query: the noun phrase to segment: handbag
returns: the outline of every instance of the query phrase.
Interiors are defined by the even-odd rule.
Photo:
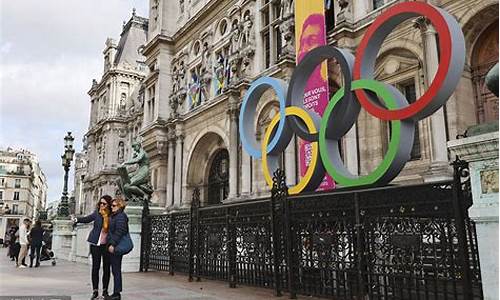
[[[134,246],[130,235],[128,231],[122,238],[116,246],[114,250],[114,254],[119,255],[125,255],[131,252]]]

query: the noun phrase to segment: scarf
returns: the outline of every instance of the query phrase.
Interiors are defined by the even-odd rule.
[[[102,207],[99,211],[100,214],[103,218],[103,224],[102,228],[106,234],[108,232],[109,224],[109,211],[107,209],[103,208]]]

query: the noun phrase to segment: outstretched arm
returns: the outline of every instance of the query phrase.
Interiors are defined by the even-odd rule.
[[[96,217],[96,211],[87,216],[83,217],[78,217],[76,223],[89,223],[93,221],[95,221]]]

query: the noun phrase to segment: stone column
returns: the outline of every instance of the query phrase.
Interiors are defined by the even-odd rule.
[[[296,169],[297,169],[296,162],[296,139],[297,138],[293,137],[289,144],[285,150],[285,169],[286,181],[288,186],[292,186],[296,184],[297,183],[296,174],[297,174]]]
[[[160,141],[162,142],[157,142],[157,146],[160,156],[156,170],[157,170],[156,177],[156,182],[155,193],[158,198],[158,205],[161,207],[167,207],[168,203],[166,196],[167,182],[167,167],[168,169],[167,162],[167,149],[168,141]]]
[[[470,178],[473,204],[469,209],[469,216],[476,224],[476,230],[480,265],[484,299],[489,300],[498,299],[499,285],[499,263],[498,258],[499,246],[499,222],[498,163],[498,146],[499,142],[498,131],[496,131],[447,142],[448,146],[452,153],[456,155],[461,159],[469,162]]]
[[[345,140],[343,152],[344,154],[344,162],[346,167],[352,175],[358,175],[358,156],[357,133],[357,124],[355,123],[353,127],[348,131],[344,138]]]
[[[228,112],[230,120],[229,155],[229,192],[228,199],[235,199],[238,195],[237,186],[238,180],[238,150],[239,146],[238,139],[238,122],[237,109],[230,109]]]
[[[241,185],[241,196],[246,197],[250,196],[251,182],[251,159],[249,155],[246,151],[242,150],[242,172],[241,176],[242,180]]]
[[[444,108],[441,108],[430,117],[431,122],[431,165],[424,181],[436,181],[450,179],[451,175],[450,168],[448,162],[446,127],[444,113]],[[424,53],[426,77],[426,87],[428,88],[432,82],[437,71],[439,62],[437,49],[436,32],[427,19],[420,17],[416,22],[416,26],[421,29],[423,44],[424,42]]]
[[[173,140],[169,140],[168,143],[168,149],[167,176],[166,197],[166,207],[172,206],[173,205],[173,201],[172,201],[174,186],[173,182],[174,176],[174,149],[175,145]]]
[[[182,182],[182,145],[184,137],[183,135],[178,135],[177,137],[175,149],[175,162],[174,185],[174,190],[173,194],[174,200],[174,206],[179,207],[181,206],[182,202],[181,196]]]
[[[118,100],[116,95],[118,89],[117,84],[117,79],[118,78],[114,77],[111,81],[111,83],[109,95],[109,100],[108,116],[116,116],[118,111],[118,105],[117,100]]]

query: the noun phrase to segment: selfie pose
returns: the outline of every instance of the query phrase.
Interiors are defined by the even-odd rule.
[[[97,204],[96,210],[91,214],[87,216],[73,219],[76,223],[88,223],[93,222],[93,227],[87,239],[90,245],[90,251],[92,258],[92,273],[91,273],[93,293],[91,299],[98,299],[99,274],[101,259],[103,263],[103,279],[102,277],[103,290],[102,295],[107,298],[108,294],[108,287],[110,279],[110,256],[106,248],[106,245],[109,231],[111,208],[110,210],[112,198],[108,195],[102,196]]]

